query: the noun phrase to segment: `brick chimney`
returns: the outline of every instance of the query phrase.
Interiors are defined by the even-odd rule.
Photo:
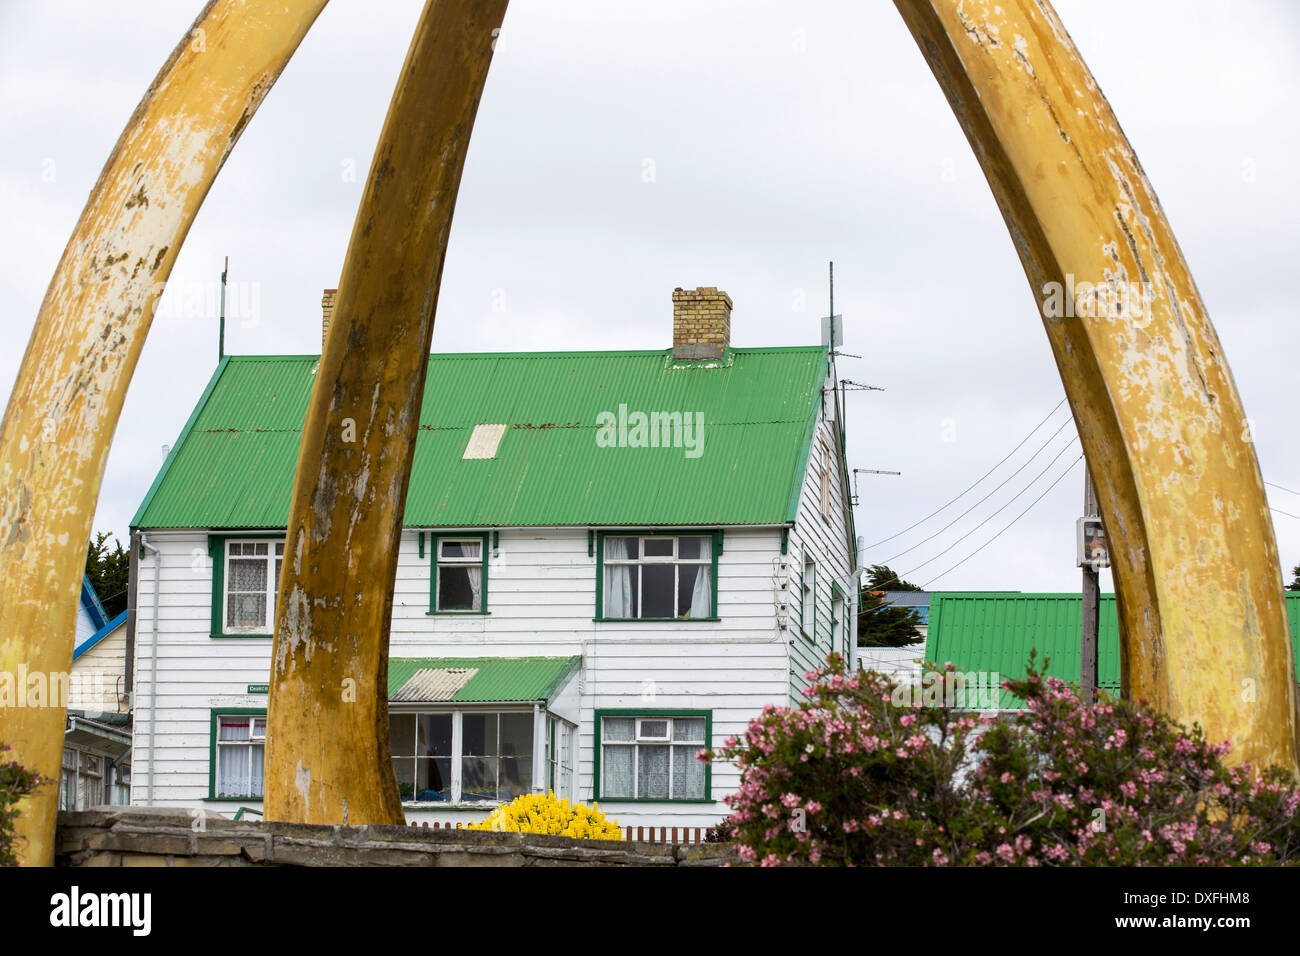
[[[673,359],[720,359],[729,346],[732,302],[729,296],[715,287],[702,287],[689,291],[678,288],[673,291],[674,316],[673,323]]]
[[[322,311],[322,351],[331,324],[334,308],[337,289],[324,289],[321,301]]]

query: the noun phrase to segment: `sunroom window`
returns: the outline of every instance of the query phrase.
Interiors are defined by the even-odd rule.
[[[705,799],[706,768],[704,763],[696,759],[696,754],[706,746],[706,720],[704,716],[603,716],[600,721],[601,759],[600,797],[604,799],[638,799],[642,800]]]
[[[507,802],[533,789],[533,715],[530,711],[390,713],[390,738],[394,767],[402,800],[420,802]]]
[[[603,545],[603,617],[607,619],[706,619],[714,616],[712,577],[713,558],[711,537],[698,535],[606,536]]]

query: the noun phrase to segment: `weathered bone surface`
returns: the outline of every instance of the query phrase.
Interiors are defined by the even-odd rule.
[[[293,494],[279,595],[269,701],[264,803],[266,819],[317,823],[404,823],[389,747],[387,667],[391,609],[402,518],[418,426],[435,309],[451,221],[470,135],[507,0],[429,0],[421,17],[384,125],[354,228],[304,430]]]
[[[1112,111],[1051,6],[1041,0],[895,0],[968,138],[996,196],[1042,315],[1094,479],[1108,536],[1120,610],[1122,674],[1126,693],[1152,702],[1183,723],[1201,722],[1211,740],[1232,740],[1234,760],[1295,768],[1295,683],[1279,560],[1261,475],[1242,405],[1211,321],[1162,209]],[[1094,287],[1073,302],[1053,300],[1051,283],[1078,290],[1085,281]]]
[[[215,0],[206,7],[164,65],[128,123],[89,198],[42,303],[0,430],[0,591],[0,671],[47,675],[70,672],[76,608],[103,470],[129,382],[149,328],[157,300],[196,213],[229,152],[327,0]],[[65,706],[0,708],[0,740],[14,746],[10,756],[53,780],[19,806],[18,832],[23,861],[47,865],[52,859]]]
[[[1091,282],[1095,290],[1063,315],[1045,309],[1044,321],[1093,471],[1111,545],[1120,601],[1125,689],[1233,744],[1235,759],[1296,767],[1293,671],[1275,540],[1241,404],[1209,318],[1154,194],[1107,104],[1050,6],[1033,0],[895,0],[985,168],[1036,297],[1051,283]],[[307,822],[398,822],[402,815],[388,755],[384,674],[396,552],[444,251],[469,135],[506,0],[429,0],[393,101],[349,249],[336,311],[303,436],[279,600],[266,772],[268,818]],[[108,447],[159,291],[206,191],[247,122],[326,0],[213,0],[163,68],[118,143],[67,247],[41,309],[0,433],[0,575],[0,670],[61,673],[70,669],[77,589]],[[15,745],[17,759],[54,778],[58,773],[65,710],[40,706],[0,711],[0,738]],[[57,789],[21,806],[26,862],[49,863]],[[1096,309],[1099,294],[1133,283],[1151,293],[1137,316]]]

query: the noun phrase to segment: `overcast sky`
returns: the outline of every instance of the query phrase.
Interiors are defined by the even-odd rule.
[[[848,407],[850,467],[903,471],[902,477],[863,477],[856,527],[869,544],[906,528],[961,492],[1048,419],[1012,460],[951,509],[866,553],[865,562],[889,562],[919,585],[943,573],[1012,522],[1057,476],[1070,472],[1028,513],[972,559],[932,582],[933,589],[1078,590],[1073,534],[1084,482],[1072,423],[1046,442],[1067,416],[1062,388],[1031,292],[987,184],[938,87],[891,3],[748,0],[515,0],[508,13],[473,135],[452,232],[433,339],[435,351],[666,348],[671,342],[671,289],[714,284],[732,295],[735,346],[815,345],[827,304],[826,261],[836,261],[836,306],[847,326],[841,375],[887,391],[852,393]],[[1056,7],[1124,127],[1170,219],[1220,336],[1254,428],[1265,479],[1300,492],[1300,448],[1291,439],[1295,401],[1295,280],[1300,231],[1300,7],[1287,2],[1161,2],[1058,0]],[[336,285],[369,163],[422,0],[332,0],[282,75],[220,174],[174,266],[171,301],[153,323],[116,433],[94,527],[122,535],[217,363],[215,287],[224,255],[231,258],[228,353],[319,353],[321,288]],[[45,289],[95,178],[144,90],[203,4],[197,0],[0,0],[0,320],[8,346],[0,351],[0,394],[8,395]],[[1283,567],[1300,563],[1300,520],[1274,514]],[[1269,488],[1272,506],[1300,516],[1300,496]],[[962,520],[949,523],[1024,464],[1024,469]]]

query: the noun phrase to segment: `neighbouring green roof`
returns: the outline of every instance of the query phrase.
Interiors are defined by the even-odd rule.
[[[778,524],[793,520],[826,368],[825,346],[797,348],[729,349],[723,363],[673,363],[669,352],[444,354],[430,357],[404,524],[419,527],[488,527],[574,525]],[[319,356],[231,356],[223,359],[131,524],[140,528],[285,528],[298,450]],[[630,412],[701,412],[704,416],[702,455],[687,458],[687,448],[603,447],[596,440],[598,415],[618,414],[621,404]],[[476,424],[506,424],[495,458],[464,461],[462,457]]]
[[[1050,658],[1048,674],[1076,684],[1081,675],[1080,646],[1082,602],[1079,594],[1029,593],[937,593],[932,596],[925,658],[941,665],[950,661],[961,673],[999,674],[1001,679],[1022,679],[1031,648],[1037,651],[1038,660]],[[1102,595],[1099,606],[1099,687],[1117,695],[1120,685],[1118,619],[1114,594]],[[1293,651],[1300,628],[1300,593],[1287,595],[1286,601]],[[1024,703],[1009,692],[1000,691],[1000,707],[1017,708]],[[1300,680],[1300,660],[1296,677]]]
[[[547,701],[580,664],[581,657],[485,658],[391,658],[389,662],[388,690],[390,700],[454,702],[498,702]]]

